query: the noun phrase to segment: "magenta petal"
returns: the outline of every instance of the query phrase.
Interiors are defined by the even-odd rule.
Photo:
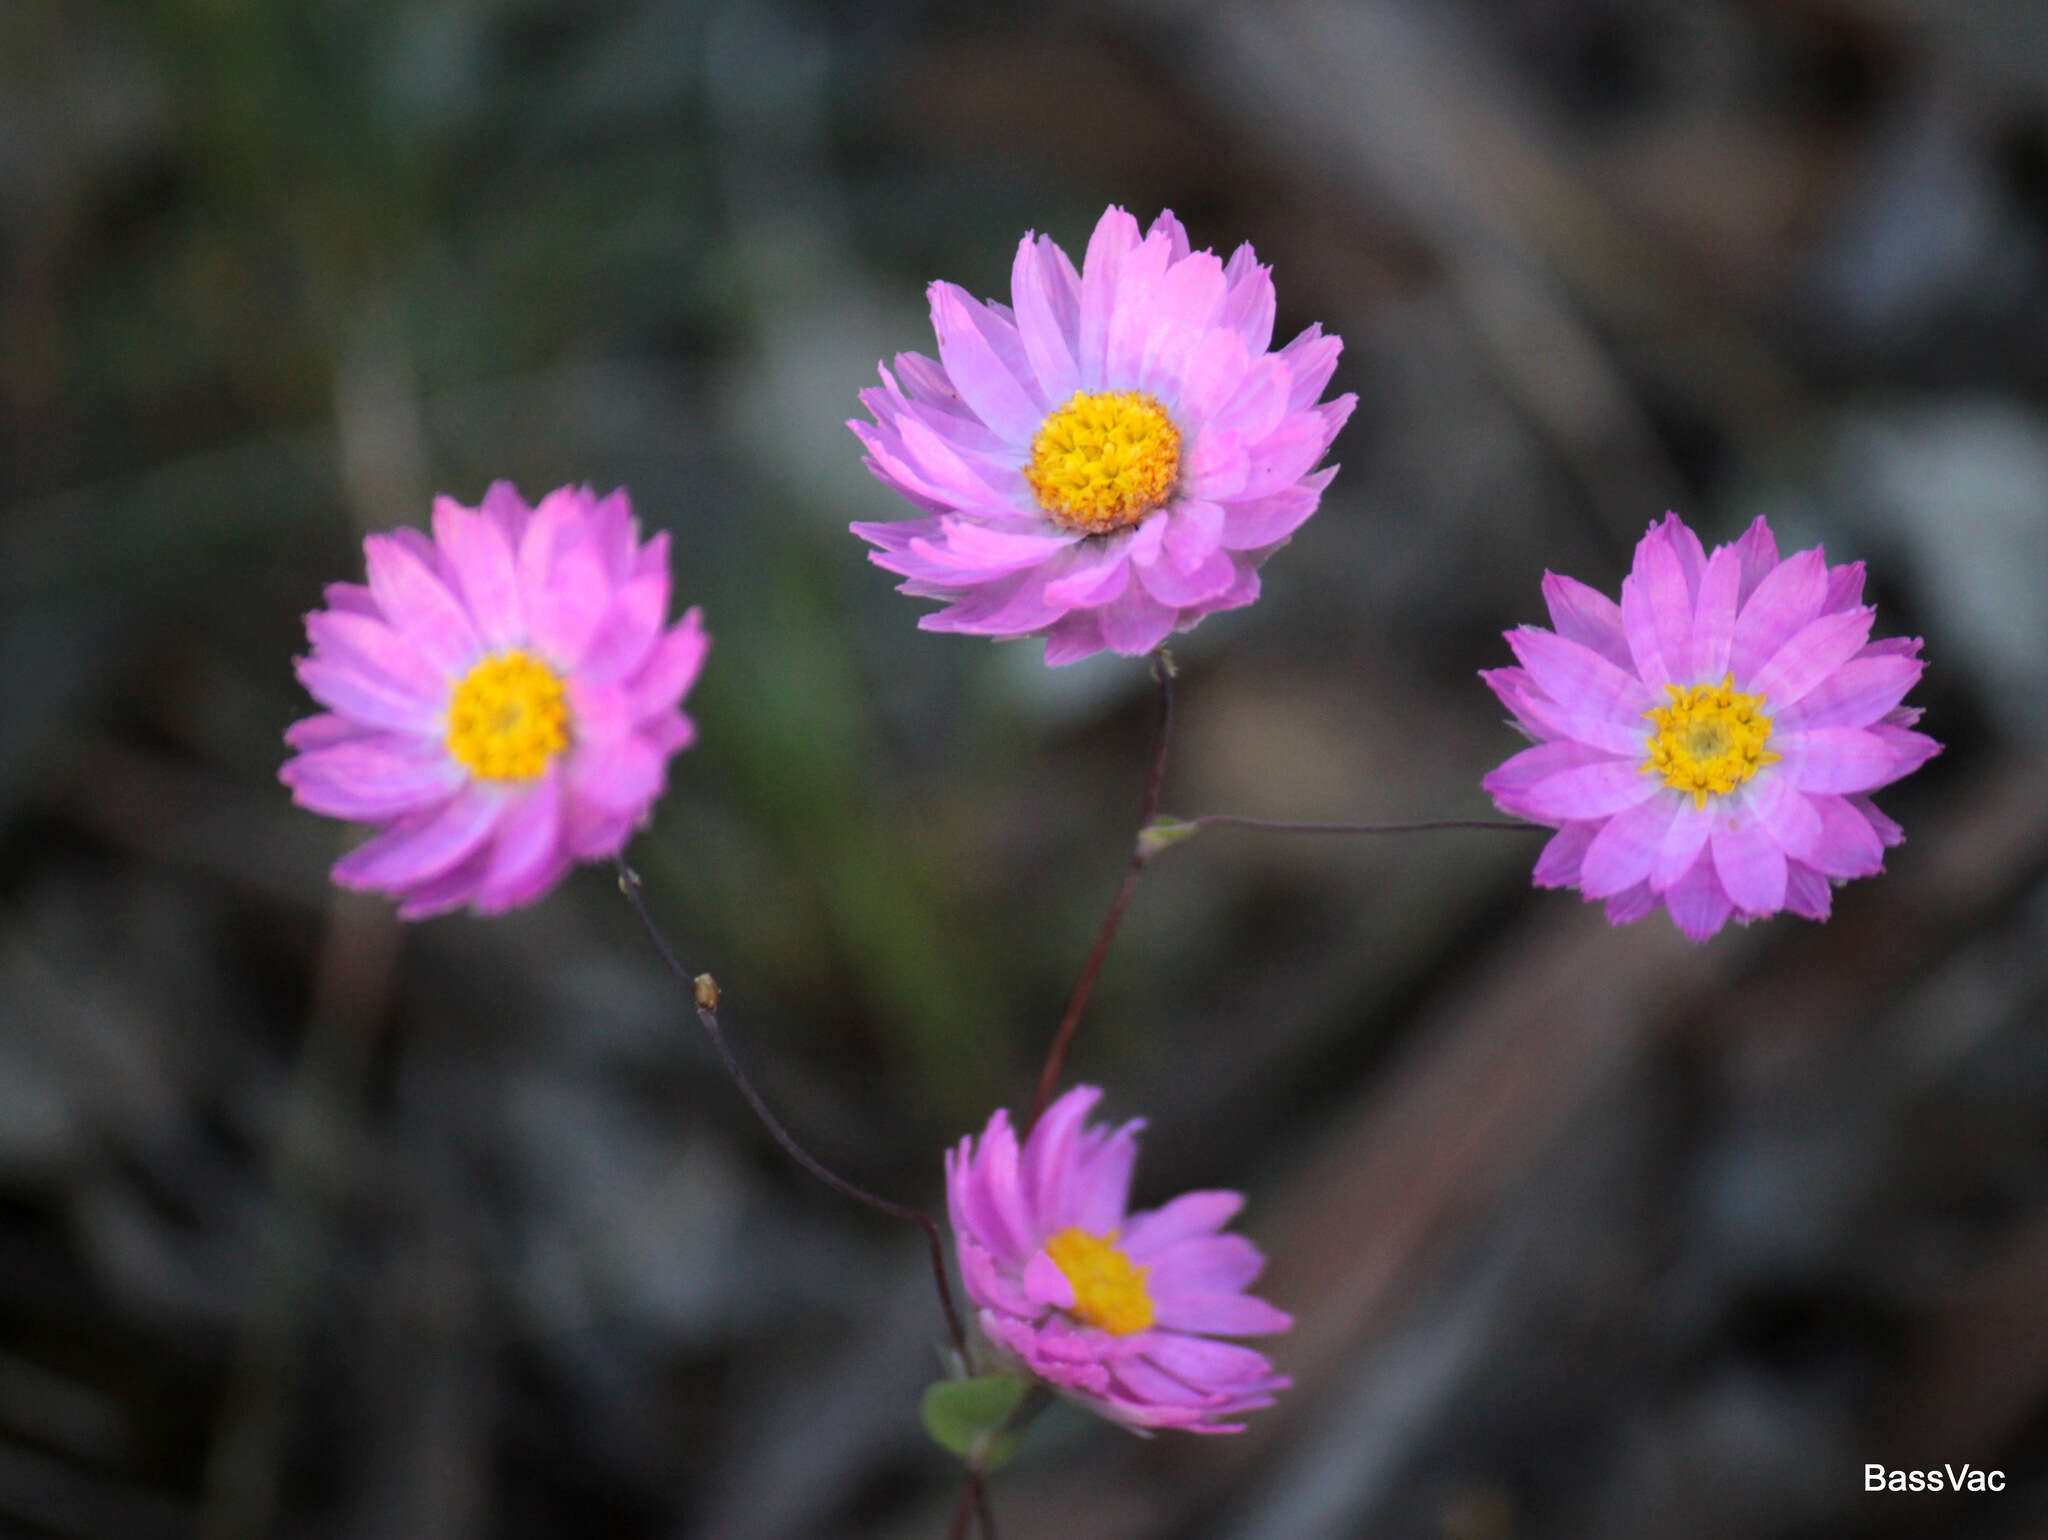
[[[1688,796],[1680,795],[1674,817],[1651,864],[1648,880],[1653,891],[1663,893],[1694,867],[1709,837],[1714,816],[1713,805],[1699,806]]]
[[[1764,578],[1780,565],[1779,548],[1765,518],[1759,514],[1734,546],[1740,565],[1739,605],[1747,602]]]
[[[402,631],[436,674],[448,678],[458,677],[476,661],[482,646],[464,608],[424,558],[395,536],[371,535],[364,542],[370,589],[395,629]]]
[[[1077,1163],[1072,1199],[1076,1225],[1091,1233],[1103,1233],[1120,1228],[1127,1206],[1129,1185],[1137,1151],[1136,1134],[1143,1122],[1134,1120],[1119,1127],[1092,1157]]]
[[[1734,547],[1718,547],[1704,568],[1695,609],[1689,674],[1681,682],[1719,682],[1728,671],[1728,662],[1738,604],[1740,577],[1740,559]]]
[[[1823,554],[1817,549],[1795,554],[1769,573],[1739,610],[1730,649],[1730,666],[1739,688],[1748,689],[1748,681],[1791,638],[1818,617],[1827,591],[1827,569]]]
[[[1752,676],[1747,688],[1764,696],[1766,709],[1775,712],[1796,704],[1859,651],[1867,640],[1875,612],[1865,607],[1829,614],[1798,631]]]
[[[1624,629],[1620,607],[1612,600],[1578,580],[1546,571],[1541,589],[1556,633],[1591,650],[1621,669],[1634,668]]]
[[[1632,924],[1644,917],[1656,907],[1658,898],[1646,881],[1626,889],[1607,900],[1605,912],[1607,923],[1613,926]]]
[[[1572,822],[1564,825],[1546,844],[1536,864],[1532,879],[1535,886],[1545,888],[1574,888],[1578,886],[1585,854],[1602,825],[1594,822]]]
[[[1625,632],[1639,678],[1653,686],[1682,681],[1690,664],[1694,597],[1672,536],[1662,524],[1652,529],[1638,545],[1633,572],[1622,582],[1621,610]]]
[[[1244,1294],[1172,1295],[1156,1297],[1157,1324],[1165,1328],[1227,1336],[1263,1335],[1287,1331],[1293,1324],[1292,1317],[1261,1299]]]
[[[634,719],[643,719],[672,709],[694,684],[709,651],[710,639],[703,628],[701,610],[693,606],[677,624],[664,633],[641,671],[631,680],[627,692]]]
[[[1825,876],[1800,861],[1791,861],[1788,866],[1788,878],[1785,908],[1809,920],[1825,921],[1831,913],[1831,885]]]
[[[1804,791],[1844,793],[1870,790],[1890,782],[1902,773],[1895,752],[1874,732],[1861,728],[1821,727],[1774,735],[1769,746],[1782,756],[1779,771]]]
[[[438,746],[421,741],[378,736],[351,740],[303,753],[280,768],[280,779],[293,789],[295,802],[323,815],[358,821],[381,821],[446,801],[462,787],[466,775]]]
[[[332,870],[335,881],[351,888],[400,892],[441,874],[468,856],[491,834],[500,813],[501,797],[473,784],[429,816],[399,822],[340,860]]]
[[[351,612],[317,611],[305,616],[306,629],[319,657],[389,684],[432,708],[446,699],[449,683],[407,638],[379,619]]]
[[[499,652],[510,648],[522,641],[525,627],[513,547],[503,521],[462,507],[452,499],[440,496],[434,502],[433,523],[436,540],[444,552],[484,647]]]
[[[1569,713],[1604,719],[1617,726],[1641,732],[1643,715],[1658,699],[1641,679],[1614,665],[1590,649],[1539,628],[1522,627],[1506,634],[1511,647],[1536,684],[1555,702]]]
[[[1649,879],[1653,862],[1677,814],[1680,800],[1676,795],[1653,796],[1617,814],[1604,825],[1588,847],[1581,871],[1581,889],[1587,899],[1610,897]]]
[[[1737,908],[1754,915],[1772,914],[1783,907],[1787,877],[1786,855],[1768,833],[1755,824],[1739,817],[1717,817],[1710,834],[1714,865],[1724,889]]]
[[[1924,666],[1918,658],[1897,653],[1866,654],[1844,663],[1805,694],[1795,705],[1775,714],[1776,725],[1783,731],[1827,726],[1860,728],[1874,724],[1895,708],[1920,677]]]
[[[1823,841],[1823,823],[1811,800],[1785,777],[1767,773],[1751,783],[1749,801],[1750,814],[1788,856],[1801,860],[1812,860]]]
[[[1871,876],[1882,869],[1884,845],[1880,830],[1875,827],[1854,800],[1834,795],[1818,795],[1807,799],[1821,821],[1821,836],[1816,852],[1808,861],[1825,876],[1845,879]]]
[[[932,320],[948,378],[976,415],[1008,443],[1028,446],[1051,404],[1037,399],[1035,373],[1027,383],[1017,373],[992,334],[1005,323],[987,314],[959,286],[939,281],[930,290]],[[1018,362],[1023,362],[1023,346],[1012,337]]]
[[[1605,818],[1643,802],[1662,789],[1661,782],[1626,761],[1614,760],[1556,773],[1535,784],[1519,797],[1515,812],[1545,820],[1561,821]]]
[[[1059,247],[1048,238],[1026,235],[1020,243],[1012,268],[1012,291],[1019,335],[1046,402],[1063,403],[1080,389],[1080,374],[1073,352],[1079,329],[1080,279]]]
[[[1071,1281],[1043,1249],[1034,1253],[1023,1269],[1022,1280],[1025,1295],[1034,1307],[1066,1310],[1073,1307],[1076,1298]]]
[[[430,704],[384,678],[319,657],[297,659],[294,670],[299,680],[315,699],[335,712],[365,726],[418,736],[437,735],[438,704]]]
[[[572,547],[555,561],[548,582],[538,592],[528,593],[527,606],[532,636],[543,655],[559,669],[577,670],[612,601],[612,587],[600,552],[589,542]]]
[[[1733,912],[1733,906],[1719,879],[1712,855],[1703,851],[1690,868],[1667,888],[1663,895],[1668,911],[1682,933],[1695,942],[1703,942],[1721,930]]]
[[[560,849],[561,805],[560,770],[554,766],[508,806],[498,826],[476,902],[479,913],[498,913],[531,901],[557,880],[566,863]]]
[[[1245,1202],[1242,1194],[1224,1189],[1184,1193],[1160,1208],[1131,1217],[1123,1232],[1125,1250],[1136,1261],[1143,1263],[1183,1241],[1216,1234],[1236,1215]]]
[[[1068,1186],[1075,1163],[1080,1128],[1103,1094],[1099,1087],[1075,1086],[1055,1100],[1035,1124],[1025,1142],[1022,1157],[1022,1177],[1027,1206],[1035,1231],[1051,1233],[1075,1224],[1073,1199]]]
[[[585,743],[571,752],[568,762],[568,784],[571,794],[578,800],[615,815],[637,818],[661,792],[665,776],[664,758],[638,735],[629,735],[599,748]]]
[[[1141,656],[1154,650],[1174,629],[1178,616],[1178,611],[1162,604],[1135,588],[1128,588],[1118,599],[1092,612],[1099,617],[1104,641],[1110,649],[1127,656]]]
[[[1164,1248],[1153,1246],[1142,1260],[1152,1268],[1147,1287],[1157,1297],[1172,1295],[1210,1295],[1239,1292],[1251,1284],[1264,1268],[1264,1258],[1255,1245],[1242,1234],[1191,1236]]]

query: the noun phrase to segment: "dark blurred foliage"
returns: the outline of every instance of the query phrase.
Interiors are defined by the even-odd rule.
[[[1660,916],[1619,932],[1567,895],[1531,893],[1519,838],[1293,842],[1219,831],[1163,858],[1141,891],[1072,1066],[1151,1123],[1139,1199],[1195,1184],[1245,1186],[1298,1387],[1240,1439],[1143,1441],[1056,1409],[994,1486],[1004,1537],[2015,1537],[2048,1535],[2048,944],[2048,12],[2031,0],[1294,0],[998,7],[782,0],[7,0],[0,23],[0,1517],[6,1533],[106,1537],[927,1536],[943,1531],[953,1477],[914,1419],[939,1332],[916,1241],[786,1167],[747,1119],[601,870],[515,918],[407,927],[324,881],[346,833],[292,808],[276,779],[302,613],[360,564],[358,537],[489,483],[628,485],[718,639],[694,705],[705,729],[633,856],[691,964],[717,970],[741,1054],[815,1149],[885,1192],[936,1204],[939,1148],[1027,1089],[1130,836],[1152,706],[1143,666],[1114,658],[1049,674],[1035,648],[926,636],[842,526],[896,513],[841,425],[880,356],[930,345],[921,285],[941,274],[997,295],[1026,228],[1079,247],[1104,203],[1178,210],[1201,245],[1254,241],[1279,280],[1283,334],[1318,319],[1348,340],[1339,384],[1362,395],[1324,511],[1270,567],[1264,601],[1187,636],[1169,809],[1326,818],[1479,814],[1478,776],[1514,746],[1472,670],[1505,661],[1499,630],[1537,617],[1545,566],[1613,588],[1635,535],[1667,506],[1722,540],[1767,511],[1786,542],[1871,560],[1885,633],[1928,636],[1927,723],[1951,751],[1885,799],[1912,839],[1821,928],[1785,919],[1691,949]],[[1970,1462],[2009,1473],[1998,1496],[1865,1496],[1861,1466]]]

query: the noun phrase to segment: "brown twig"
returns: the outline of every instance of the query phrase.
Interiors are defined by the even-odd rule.
[[[1034,1125],[1050,1102],[1081,1017],[1137,885],[1154,853],[1142,837],[1157,815],[1166,764],[1172,720],[1174,664],[1171,654],[1161,647],[1153,656],[1153,670],[1160,687],[1160,717],[1137,830],[1122,878],[1091,947],[1053,1039],[1038,1084],[1030,1122]]]
[[[916,1226],[926,1235],[934,1283],[952,1344],[963,1366],[970,1361],[969,1346],[948,1279],[943,1242],[934,1219],[923,1211],[873,1194],[829,1169],[804,1149],[777,1118],[740,1065],[729,1044],[718,1017],[719,988],[710,974],[691,975],[672,949],[646,905],[638,875],[620,858],[616,863],[620,889],[634,909],[655,948],[672,973],[690,989],[697,1016],[726,1071],[766,1131],[793,1161],[841,1195]]]

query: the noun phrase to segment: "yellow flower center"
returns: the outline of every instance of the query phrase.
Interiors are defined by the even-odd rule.
[[[1076,1299],[1070,1314],[1113,1335],[1126,1335],[1148,1329],[1155,1321],[1155,1307],[1144,1284],[1150,1268],[1135,1266],[1115,1243],[1117,1231],[1100,1237],[1071,1226],[1047,1239],[1045,1251],[1071,1284]]]
[[[542,661],[519,649],[481,659],[454,687],[449,707],[446,745],[451,755],[480,779],[492,780],[527,780],[542,774],[552,759],[570,744],[570,717],[564,681]]]
[[[1763,714],[1764,696],[1736,692],[1732,673],[1720,685],[1700,684],[1685,688],[1666,684],[1671,704],[1644,713],[1658,728],[1647,740],[1648,756],[1639,769],[1660,774],[1668,786],[1692,796],[1696,807],[1703,807],[1708,795],[1726,795],[1753,777],[1761,767],[1782,758],[1765,747],[1772,733],[1772,718]]]
[[[1157,399],[1142,391],[1077,393],[1045,419],[1033,440],[1033,454],[1023,473],[1042,508],[1063,528],[1102,535],[1137,524],[1169,499],[1180,472],[1180,434]]]

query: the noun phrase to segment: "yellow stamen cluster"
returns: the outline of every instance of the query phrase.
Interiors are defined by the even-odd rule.
[[[1071,1226],[1050,1237],[1045,1244],[1046,1253],[1070,1282],[1076,1299],[1070,1314],[1113,1335],[1128,1335],[1148,1328],[1155,1322],[1156,1309],[1144,1283],[1151,1269],[1134,1265],[1116,1243],[1117,1231],[1099,1236]]]
[[[524,651],[513,650],[482,659],[455,685],[449,705],[446,746],[454,758],[480,779],[513,781],[537,778],[570,742],[570,716],[564,681],[547,665]]]
[[[1753,777],[1760,768],[1782,758],[1765,747],[1772,733],[1772,719],[1764,713],[1763,695],[1736,692],[1731,673],[1719,685],[1665,686],[1671,704],[1644,713],[1657,726],[1647,743],[1648,756],[1639,769],[1660,774],[1668,786],[1692,796],[1696,807],[1704,807],[1708,795],[1726,795]]]
[[[1023,473],[1041,507],[1063,528],[1102,535],[1137,524],[1169,499],[1180,474],[1180,433],[1156,398],[1139,390],[1096,393],[1078,393],[1045,418],[1033,440],[1033,453]]]

